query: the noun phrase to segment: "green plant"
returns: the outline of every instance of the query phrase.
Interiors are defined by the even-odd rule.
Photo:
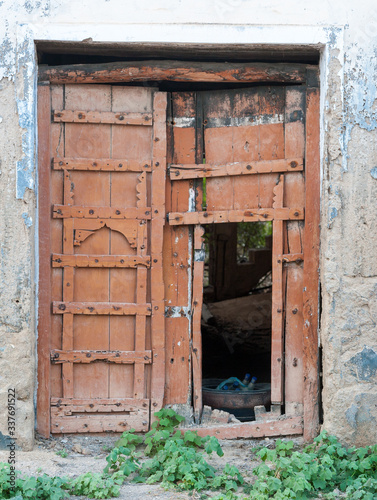
[[[62,450],[58,450],[56,453],[56,455],[61,456],[59,457],[65,458],[69,455],[68,454],[67,450],[63,449]]]
[[[214,437],[200,437],[196,432],[186,431],[183,436],[176,428],[183,419],[171,409],[163,409],[155,414],[157,420],[153,423],[150,431],[142,438],[135,435],[133,430],[123,433],[122,437],[118,444],[124,445],[113,449],[106,459],[108,463],[105,472],[118,471],[128,477],[133,475],[132,480],[136,482],[145,482],[149,484],[160,482],[166,487],[175,486],[182,490],[188,490],[223,489],[227,491],[236,490],[243,480],[237,468],[226,466],[222,474],[217,474],[215,468],[206,461],[204,453],[209,455],[214,452],[220,456],[224,455],[218,440]],[[144,447],[144,455],[151,458],[145,461],[141,461],[140,454],[134,450],[143,443]]]
[[[264,461],[253,471],[257,477],[248,498],[261,500],[272,498],[279,500],[293,498],[302,499],[315,497],[320,491],[328,499],[339,498],[339,492],[343,493],[347,499],[356,500],[356,499],[371,500],[377,498],[377,445],[364,448],[344,448],[334,436],[330,436],[324,432],[314,440],[313,444],[308,446],[301,452],[295,450],[292,442],[277,441],[275,449],[271,450],[264,448],[256,454]]]
[[[119,496],[120,488],[121,485],[124,481],[124,475],[118,471],[111,475],[106,474],[94,473],[87,473],[82,475],[71,481],[70,486],[70,493],[74,495],[84,495],[89,498],[102,499]]]
[[[68,479],[57,477],[51,477],[45,474],[38,477],[21,477],[19,472],[16,473],[15,485],[12,485],[10,479],[10,472],[11,472],[9,464],[1,463],[0,466],[0,499],[7,499],[11,498],[17,500],[25,500],[29,499],[36,500],[60,500],[69,496],[67,490],[69,483]]]

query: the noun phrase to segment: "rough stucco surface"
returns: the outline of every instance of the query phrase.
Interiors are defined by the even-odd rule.
[[[7,432],[5,414],[7,389],[17,387],[17,443],[25,448],[32,446],[34,423],[36,329],[35,222],[36,199],[35,154],[35,57],[32,39],[56,39],[54,25],[59,26],[63,39],[79,41],[90,36],[95,41],[112,41],[116,26],[121,27],[119,42],[144,41],[199,42],[201,24],[205,23],[205,41],[215,43],[245,43],[244,34],[249,25],[261,26],[259,33],[263,33],[263,26],[282,27],[294,34],[300,26],[321,26],[328,39],[326,58],[321,63],[323,90],[322,142],[321,263],[322,310],[320,336],[323,349],[323,393],[324,427],[347,443],[366,444],[377,441],[377,260],[376,255],[377,235],[376,212],[377,185],[377,10],[373,0],[365,0],[356,4],[350,0],[322,0],[310,4],[296,0],[259,2],[251,0],[132,1],[125,3],[120,0],[25,0],[0,0],[0,194],[1,274],[0,333],[0,447]],[[105,23],[115,23],[104,38],[99,38],[98,29]],[[192,24],[187,36],[175,23]],[[138,30],[137,22],[151,28]],[[167,26],[159,30],[156,23]],[[275,42],[279,42],[278,30]]]

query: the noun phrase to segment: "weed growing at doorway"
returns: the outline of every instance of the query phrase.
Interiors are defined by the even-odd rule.
[[[72,495],[84,495],[88,498],[107,498],[119,496],[121,486],[127,478],[133,482],[160,483],[165,487],[201,492],[202,498],[210,498],[209,490],[220,492],[212,500],[267,500],[272,498],[276,500],[322,498],[329,500],[341,498],[352,500],[373,500],[377,498],[377,445],[361,448],[345,448],[333,436],[323,433],[301,451],[295,450],[293,442],[277,440],[275,449],[261,448],[256,454],[262,463],[253,470],[256,479],[253,484],[246,484],[237,468],[227,464],[220,473],[206,461],[206,457],[215,451],[219,457],[223,455],[219,442],[215,437],[200,438],[195,432],[187,431],[184,435],[176,428],[183,419],[170,409],[164,409],[155,414],[158,420],[153,423],[151,431],[141,438],[132,431],[125,432],[107,457],[107,465],[102,474],[88,472],[74,479],[51,477],[45,474],[35,477],[22,477],[17,473],[15,487],[10,488],[10,465],[0,463],[0,499],[29,500],[61,500]],[[239,493],[241,486],[243,493]]]
[[[171,409],[163,409],[155,414],[158,419],[152,425],[152,429],[143,438],[135,435],[133,431],[123,433],[122,437],[106,459],[108,464],[104,470],[107,474],[113,471],[121,472],[135,482],[160,483],[165,487],[174,486],[181,490],[193,490],[200,491],[212,489],[222,489],[226,491],[234,491],[244,482],[237,468],[227,465],[221,474],[217,474],[215,469],[206,461],[204,453],[208,455],[214,452],[220,456],[224,455],[217,439],[213,437],[200,438],[195,432],[187,431],[184,435],[176,428],[183,419]],[[145,446],[144,451],[144,457],[148,457],[146,461],[141,460],[142,454],[136,452],[136,447],[142,444]]]
[[[262,448],[257,454],[263,463],[257,467],[253,471],[257,478],[254,484],[250,488],[247,496],[238,497],[234,495],[221,495],[215,498],[227,500],[239,498],[250,500],[266,500],[272,498],[278,500],[319,498],[331,499],[345,498],[351,500],[375,500],[377,496],[377,445],[363,448],[354,448],[347,449],[341,446],[335,437],[324,432],[301,452],[294,450],[293,442],[283,442],[278,439],[275,449]]]

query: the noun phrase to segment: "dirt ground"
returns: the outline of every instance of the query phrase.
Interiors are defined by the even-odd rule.
[[[16,469],[26,475],[36,475],[46,473],[52,476],[63,476],[74,477],[87,472],[101,472],[106,464],[105,458],[119,436],[70,436],[54,438],[48,440],[37,437],[33,451],[28,452],[16,451]],[[227,463],[237,466],[244,476],[250,477],[253,469],[257,464],[254,452],[256,447],[261,445],[270,447],[274,445],[274,440],[269,438],[261,440],[253,439],[227,440],[219,441],[225,454],[221,458],[214,454],[208,458],[208,462],[220,470]],[[126,483],[121,487],[120,500],[168,500],[199,499],[200,495],[194,492],[178,492],[174,490],[166,491],[158,485],[151,485]],[[6,462],[8,458],[8,451],[0,451],[0,462]],[[294,442],[298,445],[302,444],[302,439],[295,437]],[[67,455],[63,458],[60,454]]]

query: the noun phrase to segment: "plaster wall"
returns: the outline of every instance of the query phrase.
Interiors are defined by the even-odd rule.
[[[57,40],[107,42],[142,42],[260,44],[305,44],[321,47],[321,152],[322,174],[321,227],[321,265],[322,309],[320,335],[323,351],[323,391],[324,427],[347,443],[366,444],[377,441],[377,260],[376,255],[377,235],[376,212],[377,186],[377,11],[374,0],[364,0],[356,4],[353,0],[320,0],[313,2],[294,0],[270,0],[262,4],[257,0],[80,0],[0,0],[0,231],[1,259],[0,284],[0,447],[7,433],[6,406],[8,388],[17,388],[17,443],[25,449],[32,447],[35,420],[34,405],[36,385],[36,310],[38,244],[37,240],[36,113],[36,78],[35,40]]]

